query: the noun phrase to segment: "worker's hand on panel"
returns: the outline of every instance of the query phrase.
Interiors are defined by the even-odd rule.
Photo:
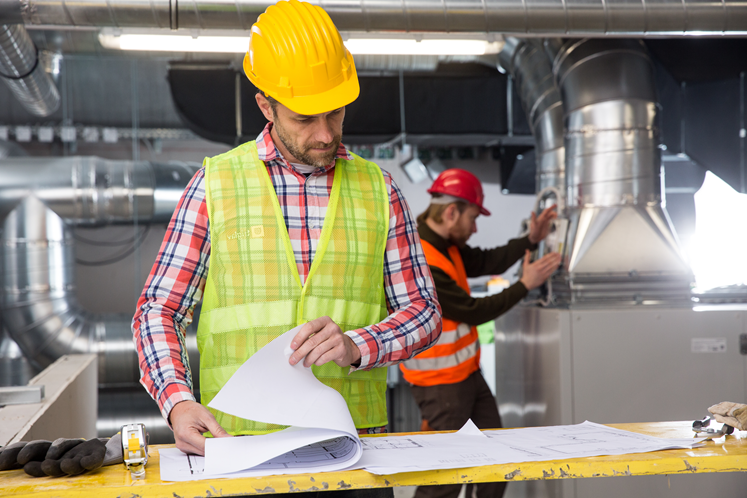
[[[333,361],[340,367],[344,367],[359,363],[361,356],[360,351],[351,338],[345,335],[337,324],[328,315],[311,321],[303,325],[291,343],[291,347],[294,351],[290,358],[290,364],[295,365],[304,359],[304,366],[321,365]]]
[[[532,244],[536,244],[545,239],[549,233],[551,226],[553,220],[557,218],[557,206],[555,204],[545,209],[538,217],[534,211],[531,215],[529,235],[529,239]]]
[[[537,261],[531,262],[531,254],[528,249],[525,255],[522,276],[520,280],[529,291],[539,286],[547,280],[558,268],[561,262],[561,255],[558,253],[548,253]]]
[[[747,430],[747,405],[733,402],[722,402],[708,408],[708,410],[718,422],[729,425],[739,430]]]
[[[228,437],[232,436],[220,426],[211,412],[201,404],[190,400],[177,403],[170,412],[169,417],[173,430],[177,449],[185,453],[204,456],[205,440],[203,433],[208,431],[215,437]]]

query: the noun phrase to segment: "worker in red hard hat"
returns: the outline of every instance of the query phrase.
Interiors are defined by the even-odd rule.
[[[555,206],[546,209],[538,216],[532,213],[529,232],[525,237],[512,240],[505,246],[485,250],[468,246],[466,241],[477,231],[476,220],[480,215],[489,216],[490,212],[483,205],[484,197],[481,181],[470,172],[459,169],[449,169],[440,174],[428,191],[432,196],[430,205],[417,219],[419,233],[427,262],[431,270],[442,309],[443,325],[441,336],[433,347],[402,363],[400,367],[420,408],[423,430],[458,430],[470,419],[481,429],[501,428],[502,424],[495,400],[480,370],[480,350],[476,326],[494,319],[508,310],[526,296],[528,291],[544,283],[560,265],[560,254],[548,254],[532,263],[530,253],[549,233],[552,221],[557,217]],[[523,256],[524,264],[521,279],[503,292],[481,298],[471,297],[467,278],[504,273]],[[462,485],[457,485],[419,486],[414,498],[457,498]],[[477,483],[476,492],[478,498],[499,498],[505,490],[505,483]]]

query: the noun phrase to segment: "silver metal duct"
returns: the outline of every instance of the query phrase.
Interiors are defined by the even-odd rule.
[[[51,77],[44,69],[43,64],[39,64],[40,56],[38,50],[29,36],[24,26],[20,24],[5,24],[0,26],[0,76],[24,108],[34,115],[43,117],[51,114],[56,111],[60,103],[59,93]]]
[[[9,157],[23,157],[28,156],[28,153],[19,145],[17,143],[4,140],[0,140],[0,160]]]
[[[77,303],[74,270],[74,245],[70,225],[134,222],[145,223],[169,221],[184,188],[195,171],[184,164],[156,164],[126,161],[109,161],[91,157],[68,157],[48,159],[33,158],[5,160],[0,165],[3,180],[0,189],[0,219],[4,219],[0,241],[2,296],[0,307],[4,327],[32,363],[39,367],[46,366],[65,353],[97,353],[99,357],[99,384],[136,383],[139,377],[138,365],[130,328],[131,315],[94,315],[85,310]]]
[[[553,69],[561,93],[566,116],[566,149],[567,201],[570,221],[563,278],[571,291],[570,302],[601,299],[621,301],[648,302],[679,299],[689,301],[692,272],[680,253],[678,242],[662,204],[661,171],[658,130],[656,126],[656,98],[652,63],[643,44],[638,40],[585,39],[567,41],[561,45],[554,40],[546,44],[548,52],[555,55]]]
[[[482,2],[466,0],[429,1],[420,0],[365,2],[361,0],[324,0],[312,2],[324,7],[340,30],[361,31],[384,31],[495,32],[520,35],[597,36],[609,34],[634,37],[663,35],[673,36],[693,34],[744,34],[747,29],[747,4],[739,0],[725,0],[721,2],[651,0],[644,2],[630,2],[626,0],[611,0],[592,2],[585,0],[491,0]],[[145,27],[179,29],[248,29],[271,2],[252,0],[152,0],[148,2],[133,0],[86,0],[80,1],[0,0],[0,18],[29,25],[51,25],[117,27]]]
[[[536,174],[536,193],[548,187],[555,187],[564,192],[565,186],[565,157],[563,115],[563,106],[559,90],[554,81],[551,61],[546,54],[541,40],[529,39],[522,40],[507,36],[505,45],[499,56],[500,65],[508,71],[515,80],[517,91],[528,119],[535,140]]]
[[[193,167],[182,163],[157,164],[146,162],[112,161],[94,157],[58,157],[54,158],[18,158],[1,162],[2,178],[0,185],[0,220],[4,218],[21,202],[31,197],[35,197],[69,224],[86,226],[137,222],[144,223],[165,223],[169,221],[184,188],[194,172]]]
[[[450,56],[424,55],[360,54],[354,56],[356,69],[359,75],[366,74],[378,74],[395,73],[399,71],[428,72],[435,71],[440,63],[472,63],[481,64],[496,69],[496,54],[490,54],[475,56],[454,55]]]
[[[39,372],[29,362],[25,357],[17,344],[9,336],[5,330],[0,327],[0,387],[25,385]],[[2,320],[2,315],[0,315],[0,323]]]

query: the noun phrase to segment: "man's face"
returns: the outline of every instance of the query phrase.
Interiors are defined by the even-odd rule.
[[[274,140],[286,159],[290,162],[299,163],[317,167],[324,167],[332,163],[335,157],[341,141],[343,121],[345,114],[345,107],[324,113],[312,115],[304,115],[296,113],[279,103],[273,108],[264,108],[258,97],[258,102],[266,117],[273,122]]]
[[[460,248],[465,246],[472,234],[477,232],[476,223],[476,219],[480,214],[480,210],[478,206],[471,204],[463,212],[459,213],[458,209],[455,210],[458,216],[449,228],[449,240]]]

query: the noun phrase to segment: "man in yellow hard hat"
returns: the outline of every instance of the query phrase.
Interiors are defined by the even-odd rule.
[[[386,425],[386,366],[408,359],[429,346],[440,334],[441,318],[432,280],[409,208],[389,173],[348,151],[341,142],[345,106],[357,98],[359,87],[353,59],[324,9],[307,3],[290,0],[269,7],[253,26],[244,65],[246,74],[259,90],[255,100],[269,122],[257,139],[206,161],[186,189],[175,212],[132,321],[143,383],[171,425],[179,450],[203,455],[206,431],[217,437],[242,434],[261,434],[278,430],[278,426],[233,417],[205,407],[240,365],[271,340],[297,325],[305,324],[293,340],[290,363],[312,366],[318,379],[342,393],[360,433],[383,432]],[[197,337],[200,354],[201,405],[195,399],[183,335],[198,301],[203,300]]]

